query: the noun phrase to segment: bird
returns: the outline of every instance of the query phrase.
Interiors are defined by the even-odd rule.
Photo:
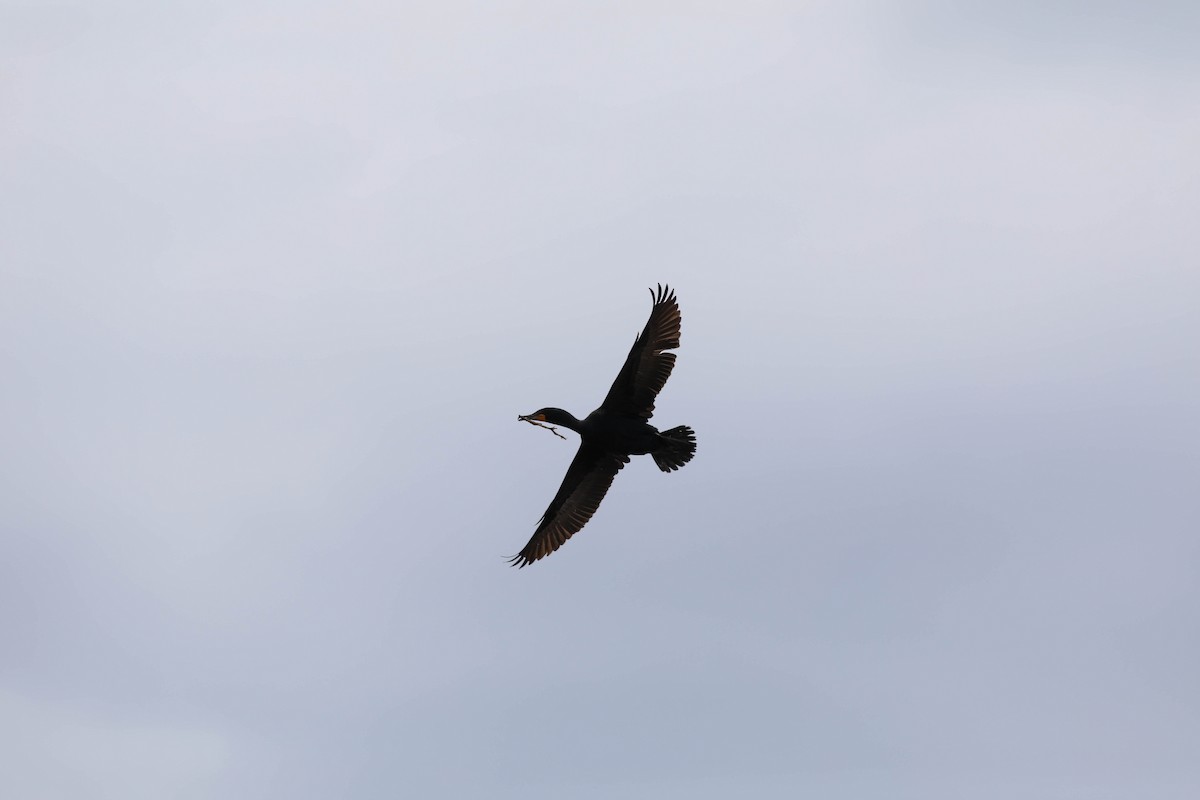
[[[525,547],[508,561],[520,569],[555,552],[591,519],[618,473],[633,455],[649,454],[663,473],[678,470],[692,459],[696,451],[695,432],[685,424],[662,432],[647,422],[653,415],[655,399],[672,373],[677,355],[668,351],[680,347],[681,316],[675,293],[667,285],[660,284],[650,291],[654,301],[647,322],[633,344],[624,363],[601,405],[581,420],[561,408],[545,407],[531,414],[518,416],[518,420],[546,427],[545,423],[562,426],[579,434],[582,442],[559,488]]]

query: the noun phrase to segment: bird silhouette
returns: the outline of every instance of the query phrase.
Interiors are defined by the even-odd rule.
[[[556,551],[591,519],[620,469],[629,462],[632,455],[649,454],[663,472],[675,471],[691,460],[696,450],[695,432],[687,425],[661,431],[648,423],[654,411],[654,401],[671,374],[677,356],[667,351],[680,347],[681,314],[673,290],[661,284],[656,290],[651,290],[654,301],[648,321],[636,340],[602,404],[581,421],[562,408],[548,407],[517,418],[521,421],[559,425],[579,433],[582,442],[557,492],[526,546],[509,562],[522,568]]]

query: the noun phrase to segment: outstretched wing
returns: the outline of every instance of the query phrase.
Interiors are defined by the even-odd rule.
[[[680,342],[681,316],[674,292],[667,286],[659,285],[649,318],[642,332],[636,339],[619,373],[600,408],[648,420],[653,414],[655,398],[664,386],[672,371],[676,355],[663,351],[678,348]]]
[[[541,519],[534,534],[519,554],[511,558],[509,563],[523,567],[554,552],[590,520],[612,483],[617,473],[629,460],[628,456],[610,453],[586,443],[581,445],[569,467],[560,488]]]

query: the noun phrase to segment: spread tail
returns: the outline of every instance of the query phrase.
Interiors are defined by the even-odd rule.
[[[679,426],[659,433],[660,447],[651,454],[658,467],[664,472],[668,472],[679,469],[693,458],[696,450],[695,432],[689,426]]]

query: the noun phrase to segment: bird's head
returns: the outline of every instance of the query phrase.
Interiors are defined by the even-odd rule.
[[[581,423],[568,412],[562,409],[551,407],[539,409],[539,410],[531,414],[518,416],[518,420],[528,422],[536,426],[549,428],[550,425],[561,425],[575,431],[579,431]],[[562,436],[555,431],[556,435]]]
[[[546,423],[567,425],[574,420],[573,416],[561,408],[547,407],[528,415],[522,415],[518,417],[519,421],[534,422],[542,422]]]

